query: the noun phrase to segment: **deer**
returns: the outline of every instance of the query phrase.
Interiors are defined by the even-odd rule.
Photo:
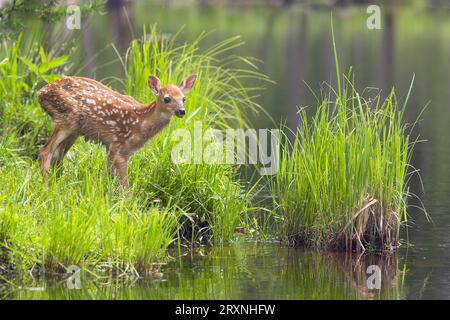
[[[131,155],[144,146],[144,144],[168,126],[173,115],[180,118],[184,117],[186,113],[184,106],[186,99],[185,95],[194,87],[197,76],[191,75],[184,79],[179,86],[171,84],[162,87],[160,81],[156,76],[150,75],[148,79],[148,84],[151,91],[155,96],[155,100],[148,104],[141,104],[132,97],[118,93],[99,82],[89,78],[70,76],[64,76],[42,87],[37,94],[38,102],[44,110],[53,120],[53,131],[49,139],[39,152],[38,158],[40,169],[45,182],[49,176],[50,168],[59,165],[79,136],[84,136],[86,140],[102,144],[107,148],[107,165],[109,173],[118,178],[120,184],[125,191],[129,191],[128,172],[128,161]]]

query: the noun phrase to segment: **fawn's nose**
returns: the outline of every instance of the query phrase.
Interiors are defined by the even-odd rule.
[[[180,108],[175,111],[175,115],[181,118],[181,117],[185,116],[186,112],[184,108]]]

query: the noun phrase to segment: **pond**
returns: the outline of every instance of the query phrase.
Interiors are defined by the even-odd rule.
[[[20,288],[10,294],[9,298],[18,299],[200,299],[396,299],[405,298],[407,289],[404,285],[402,275],[407,262],[395,256],[371,255],[355,256],[333,253],[308,251],[290,248],[274,244],[240,243],[230,246],[207,248],[201,248],[169,263],[162,268],[162,272],[146,278],[121,278],[115,279],[107,278],[100,280],[90,281],[88,276],[80,277],[80,290],[73,290],[67,279],[49,279],[27,283],[20,283]],[[378,279],[370,282],[374,287],[379,280],[380,289],[369,290],[367,284],[367,268],[371,265],[379,266],[381,272]]]
[[[414,6],[390,8],[383,16],[381,31],[366,28],[366,7],[332,9],[342,70],[352,66],[356,76],[356,83],[359,88],[381,88],[383,93],[395,86],[400,96],[405,95],[415,74],[413,92],[407,110],[408,121],[413,122],[428,103],[417,130],[424,141],[416,147],[412,163],[421,173],[411,177],[410,188],[421,200],[432,220],[428,221],[422,211],[414,206],[421,204],[417,199],[410,199],[409,226],[402,234],[403,242],[409,241],[410,246],[403,246],[396,254],[388,256],[372,255],[359,256],[288,248],[279,244],[243,243],[221,247],[199,248],[163,266],[158,276],[141,279],[110,279],[90,281],[88,275],[82,275],[82,290],[68,290],[66,281],[61,279],[38,279],[34,282],[23,284],[18,278],[6,297],[17,299],[66,299],[70,298],[139,299],[440,299],[450,299],[450,125],[450,89],[450,10],[437,11]],[[246,44],[235,52],[260,59],[259,69],[277,83],[267,84],[257,101],[277,123],[284,118],[292,129],[297,125],[296,109],[298,105],[314,107],[314,97],[307,86],[319,93],[324,81],[333,83],[334,70],[330,26],[330,8],[295,6],[289,8],[206,6],[193,7],[157,5],[135,0],[127,9],[134,36],[139,36],[143,24],[157,23],[166,34],[173,34],[185,25],[179,41],[196,39],[200,32],[214,30],[201,45],[207,46],[237,34],[241,35]],[[110,8],[106,15],[98,15],[87,20],[79,34],[80,46],[77,53],[83,61],[82,74],[100,79],[120,74],[120,63],[108,64],[117,54],[107,45],[115,40],[118,50],[124,50],[132,35],[122,31],[128,23],[119,9]],[[380,273],[381,289],[369,289],[367,283],[371,274],[369,266],[378,266]],[[273,122],[260,115],[253,118],[254,127],[273,128]]]

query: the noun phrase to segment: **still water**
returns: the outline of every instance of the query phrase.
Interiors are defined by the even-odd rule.
[[[428,102],[418,129],[421,139],[428,140],[416,148],[412,164],[420,170],[421,179],[416,175],[411,178],[410,185],[412,192],[419,196],[432,220],[428,221],[420,210],[411,207],[409,226],[401,237],[413,246],[402,248],[393,256],[364,255],[359,256],[292,249],[276,244],[239,243],[231,246],[199,249],[162,267],[162,274],[156,278],[96,281],[82,280],[82,290],[68,290],[65,280],[37,280],[33,283],[20,284],[8,294],[10,298],[37,298],[176,299],[180,298],[229,299],[251,298],[266,299],[450,299],[450,73],[450,10],[432,10],[418,6],[389,8],[383,15],[382,30],[367,30],[365,7],[353,7],[332,9],[342,70],[352,66],[355,72],[357,86],[361,89],[368,87],[381,88],[384,92],[394,85],[400,97],[406,93],[411,80],[415,74],[413,94],[407,110],[407,118],[412,122]],[[125,48],[132,36],[140,36],[143,24],[157,23],[164,33],[171,34],[186,26],[179,41],[194,40],[201,31],[215,31],[202,43],[204,47],[239,33],[246,44],[234,53],[261,59],[260,70],[277,82],[269,85],[257,100],[276,121],[287,119],[289,127],[297,126],[296,109],[297,105],[314,105],[314,98],[305,83],[318,92],[325,81],[332,83],[334,70],[330,36],[330,8],[295,6],[287,8],[251,7],[186,7],[154,5],[145,1],[135,1],[128,7],[132,33],[120,31],[128,24],[117,10],[111,9],[104,15],[92,17],[80,32],[79,54],[84,66],[81,73],[99,79],[120,74],[120,65],[105,63],[117,57],[107,44],[114,40],[118,48]],[[369,265],[377,265],[381,271],[381,289],[368,290]],[[273,123],[263,116],[254,116],[254,126],[273,128]],[[418,201],[411,198],[410,205],[417,205]]]
[[[169,263],[162,269],[163,273],[144,279],[135,279],[131,278],[114,280],[107,278],[103,280],[89,281],[81,277],[81,290],[71,290],[66,280],[56,279],[20,284],[24,288],[11,293],[10,297],[17,299],[188,299],[373,299],[404,299],[407,289],[402,282],[404,263],[394,256],[365,255],[361,257],[327,253],[321,253],[289,248],[273,244],[264,244],[242,243],[231,246],[199,249]],[[379,277],[373,281],[365,274],[369,265],[377,265],[380,269]],[[379,280],[379,290],[369,290],[367,284],[375,286]]]

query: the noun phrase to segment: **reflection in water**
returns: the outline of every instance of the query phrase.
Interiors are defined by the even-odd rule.
[[[91,279],[85,272],[81,279],[82,290],[69,290],[65,279],[40,279],[23,283],[19,279],[15,279],[15,286],[8,288],[7,298],[18,299],[191,299],[396,299],[403,298],[401,279],[403,274],[399,269],[397,256],[364,255],[356,256],[326,252],[307,251],[283,247],[276,244],[237,244],[233,246],[197,249],[184,255],[181,259],[176,259],[164,267],[161,274],[157,273],[153,277],[141,278]],[[368,267],[374,265],[380,272],[374,281],[370,281],[371,272],[367,273]],[[376,285],[378,280],[381,285],[380,289],[369,287],[367,283]]]

